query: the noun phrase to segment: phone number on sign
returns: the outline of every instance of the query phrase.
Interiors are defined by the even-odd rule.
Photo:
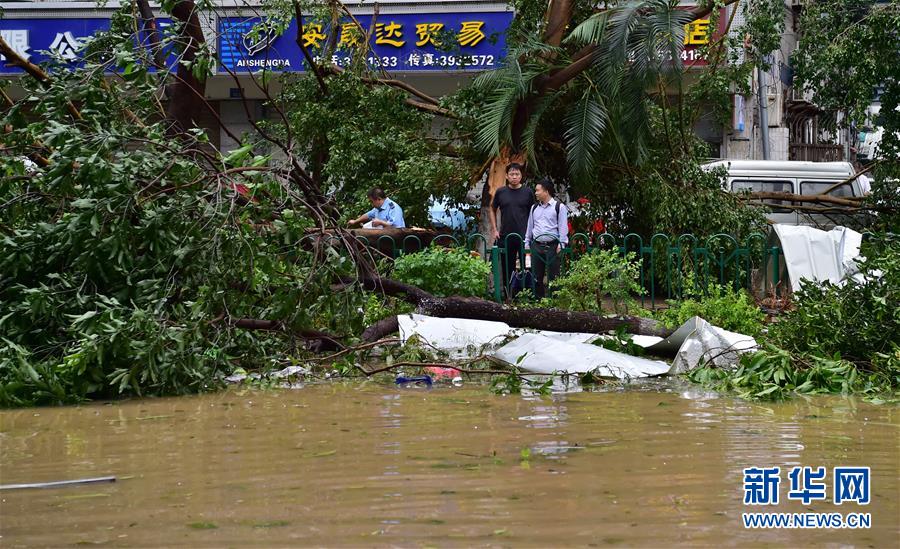
[[[418,54],[413,53],[403,59],[397,56],[367,56],[368,66],[387,68],[394,68],[401,67],[410,68],[414,67],[423,68],[457,67],[462,68],[486,68],[495,66],[495,55],[464,55],[460,56],[450,55]],[[350,56],[332,55],[331,63],[343,68],[350,66],[353,60]],[[316,55],[314,62],[319,63],[323,60]]]

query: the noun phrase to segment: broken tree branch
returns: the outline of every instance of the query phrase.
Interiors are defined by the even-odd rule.
[[[192,0],[177,1],[171,11],[171,16],[183,24],[179,40],[184,45],[183,53],[176,74],[177,78],[167,89],[169,100],[167,112],[167,118],[172,122],[171,133],[182,133],[197,126],[194,117],[204,109],[206,74],[199,77],[193,72],[193,64],[205,42],[199,19],[198,9]]]
[[[834,190],[845,184],[849,183],[860,176],[866,174],[877,166],[881,162],[881,158],[871,163],[867,166],[850,177],[840,182],[834,184],[830,186],[821,192],[820,195],[827,195]]]
[[[347,347],[335,353],[326,356],[310,359],[317,362],[329,361],[349,353],[357,352],[363,350],[382,345],[392,345],[400,342],[400,338],[386,338],[373,341],[350,347]]]
[[[46,72],[38,66],[26,60],[0,36],[0,53],[7,58],[7,64],[20,67],[27,73],[44,85],[49,85],[52,80]],[[77,120],[82,120],[82,115],[72,102],[67,100],[66,107],[70,114]]]
[[[767,199],[788,200],[794,202],[811,202],[832,204],[851,207],[859,207],[863,199],[862,197],[835,197],[827,195],[801,195],[784,192],[771,192],[761,191],[748,194],[750,199],[763,200]]]
[[[162,51],[160,35],[156,20],[148,0],[136,0],[136,4],[138,11],[140,26],[141,30],[147,33],[148,47],[150,53],[150,57],[155,67],[160,70],[165,69],[165,57]],[[139,34],[138,41],[141,42]]]
[[[344,279],[345,283],[358,283],[366,290],[401,297],[408,302],[415,304],[420,313],[432,316],[447,318],[461,318],[504,322],[513,327],[519,327],[566,332],[606,333],[623,327],[630,333],[666,337],[673,332],[655,320],[645,318],[628,316],[603,316],[588,312],[563,310],[552,308],[510,308],[494,302],[478,298],[450,297],[445,298],[437,297],[415,286],[384,278],[371,277],[358,280]]]
[[[315,61],[305,45],[303,41],[304,32],[302,11],[298,0],[293,0],[293,5],[295,14],[295,18],[298,26],[295,40],[312,72],[315,76],[323,95],[328,95],[328,88],[324,79],[323,70]]]
[[[335,336],[327,333],[309,329],[290,330],[281,321],[247,318],[238,318],[236,319],[227,319],[228,324],[237,328],[249,330],[274,331],[287,331],[310,342],[311,347],[317,352],[325,351],[342,350],[347,347]]]

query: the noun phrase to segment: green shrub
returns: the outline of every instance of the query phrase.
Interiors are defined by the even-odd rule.
[[[745,291],[711,284],[705,297],[694,291],[681,301],[668,301],[669,308],[654,312],[653,316],[670,328],[676,328],[693,316],[698,316],[716,326],[732,331],[757,337],[763,328],[764,313],[755,305],[751,296]]]
[[[741,397],[751,399],[780,400],[792,393],[811,394],[826,393],[847,394],[851,393],[874,397],[888,393],[892,381],[882,374],[860,371],[855,364],[837,356],[831,357],[809,355],[798,357],[782,349],[769,345],[760,351],[742,355],[737,369],[733,370],[719,368],[709,364],[691,371],[686,375],[693,381],[721,391],[734,391]],[[900,348],[893,357],[895,367],[900,361]]]
[[[630,308],[634,307],[633,295],[640,295],[643,291],[638,282],[640,265],[634,253],[629,253],[623,258],[618,252],[605,250],[595,250],[580,257],[564,276],[557,278],[553,283],[555,304],[561,308],[600,313],[604,311],[605,303],[612,302],[614,311],[618,314],[627,314]]]
[[[707,364],[687,374],[691,380],[719,390],[736,391],[741,397],[759,399],[781,399],[792,393],[824,393],[859,394],[874,400],[896,400],[900,383],[900,309],[896,305],[900,299],[900,240],[884,236],[866,244],[862,252],[867,258],[860,263],[861,277],[846,280],[841,286],[825,283],[807,283],[795,294],[796,308],[771,328],[767,343],[760,351],[743,355],[736,369],[722,369]]]
[[[414,305],[404,302],[392,297],[388,297],[373,293],[367,296],[363,311],[363,324],[368,327],[385,318],[399,314],[408,313],[414,310]]]
[[[794,296],[796,308],[772,328],[772,340],[779,346],[794,353],[814,353],[824,356],[838,355],[867,369],[880,366],[877,355],[892,355],[896,346],[900,344],[900,242],[896,237],[880,237],[864,245],[863,255],[869,258],[860,262],[861,280],[852,277],[839,286],[829,283],[805,283]]]
[[[437,296],[445,297],[452,296],[471,296],[482,297],[486,295],[488,290],[488,282],[491,272],[490,264],[461,248],[444,248],[436,246],[431,246],[421,252],[401,256],[395,262],[393,276],[397,280],[416,286]]]

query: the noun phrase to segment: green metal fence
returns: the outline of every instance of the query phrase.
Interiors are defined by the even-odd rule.
[[[679,299],[684,295],[686,281],[690,280],[702,290],[711,284],[730,285],[735,288],[777,288],[779,281],[778,267],[781,250],[776,246],[768,246],[766,235],[753,234],[740,241],[727,234],[716,234],[704,239],[688,234],[672,237],[662,234],[653,235],[648,241],[633,233],[620,238],[607,233],[591,236],[581,233],[575,233],[560,253],[560,275],[564,274],[573,262],[582,255],[597,249],[612,250],[624,255],[632,252],[639,261],[640,269],[639,282],[645,293],[640,297],[642,306],[656,307],[662,300]],[[503,300],[503,289],[510,281],[504,280],[504,264],[512,260],[506,253],[507,246],[499,246],[481,234],[475,233],[468,235],[439,234],[426,243],[416,235],[409,235],[399,241],[388,235],[383,235],[372,241],[364,237],[358,239],[392,257],[423,250],[429,244],[459,247],[478,252],[492,264],[493,298],[499,302]],[[519,261],[530,265],[538,257],[531,254],[531,250],[523,249]],[[511,234],[506,239],[519,237]]]

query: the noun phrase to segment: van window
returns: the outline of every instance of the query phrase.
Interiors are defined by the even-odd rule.
[[[803,181],[800,183],[801,194],[808,195],[813,195],[821,193],[836,183],[837,182]],[[851,183],[846,183],[827,193],[831,196],[838,197],[851,197],[855,196]]]
[[[793,185],[791,181],[775,181],[741,180],[732,180],[732,192],[740,192],[744,191],[753,192],[778,192],[793,193]],[[770,206],[772,212],[790,212],[791,210],[784,208],[779,208],[776,206],[782,204],[789,205],[792,201],[784,200],[766,199],[762,202]]]

